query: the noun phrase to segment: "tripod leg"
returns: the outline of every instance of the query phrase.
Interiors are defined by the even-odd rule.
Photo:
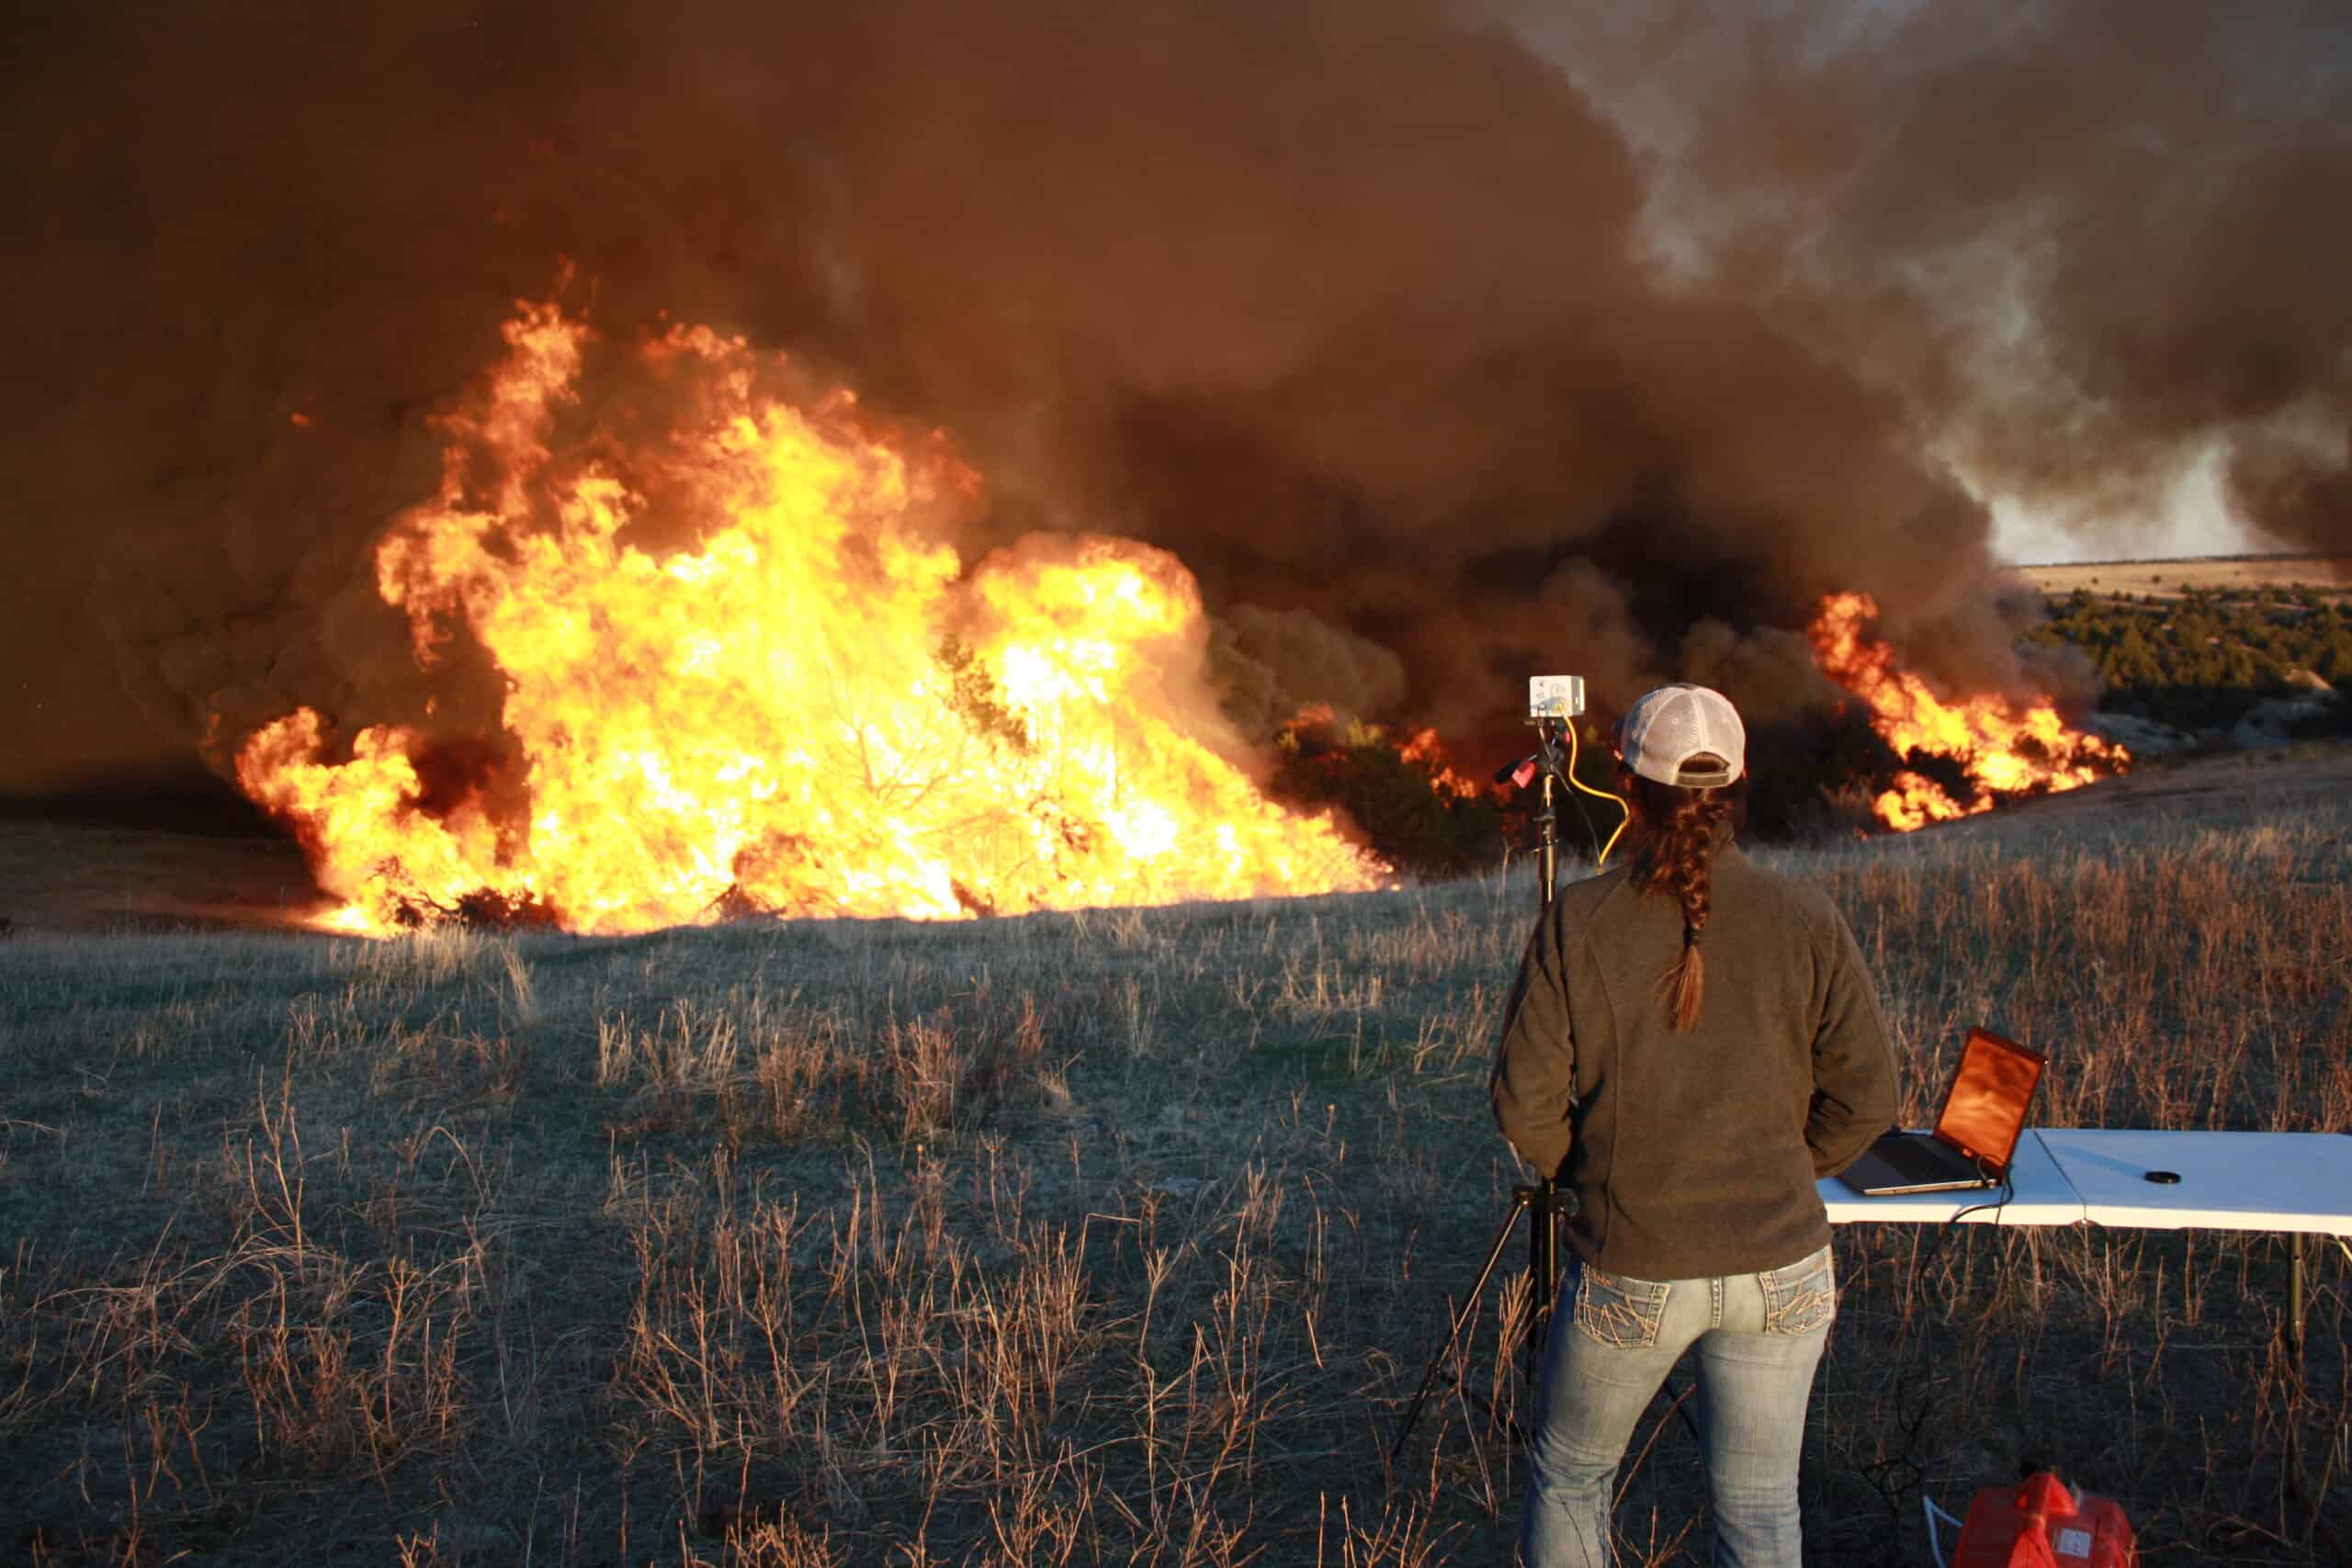
[[[1530,1252],[1531,1298],[1526,1346],[1526,1374],[1532,1386],[1539,1381],[1558,1273],[1557,1254],[1557,1197],[1553,1180],[1545,1179],[1532,1190],[1519,1190],[1528,1194],[1531,1220]]]
[[[1455,1314],[1449,1335],[1426,1369],[1421,1382],[1403,1417],[1388,1453],[1393,1465],[1423,1404],[1436,1371],[1453,1347],[1476,1307],[1521,1211],[1531,1205],[1533,1190],[1522,1187],[1514,1190],[1512,1205],[1499,1227],[1475,1283]]]

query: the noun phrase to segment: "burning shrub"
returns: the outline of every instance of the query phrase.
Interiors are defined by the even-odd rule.
[[[1903,830],[1991,810],[1999,800],[2067,791],[2129,769],[2132,759],[2123,748],[2067,725],[2047,694],[2016,698],[1995,690],[1972,695],[1947,692],[1906,665],[1876,627],[1878,607],[1867,593],[1839,593],[1825,598],[1808,632],[1822,671],[1869,707],[1874,730],[1905,762],[1873,803],[1873,810],[1887,825]]]
[[[1493,794],[1452,771],[1433,731],[1423,730],[1400,742],[1385,728],[1356,721],[1340,722],[1328,706],[1306,709],[1280,727],[1276,738],[1278,763],[1272,787],[1279,797],[1310,807],[1338,807],[1351,818],[1380,856],[1403,872],[1430,877],[1460,874],[1491,863],[1502,847],[1506,811]]]
[[[453,903],[444,904],[420,892],[401,897],[394,904],[393,922],[398,928],[412,931],[451,922],[469,929],[504,931],[559,929],[560,921],[554,910],[534,894],[527,891],[511,894],[482,886],[459,896]]]
[[[509,354],[436,425],[447,437],[439,488],[390,522],[374,547],[378,594],[406,616],[417,671],[446,690],[467,667],[503,683],[496,716],[374,722],[300,705],[240,738],[222,737],[243,789],[300,838],[322,889],[345,900],[335,928],[376,932],[443,919],[616,934],[697,922],[718,913],[930,918],[1370,888],[1387,874],[1317,818],[1265,802],[1209,715],[1208,627],[1197,584],[1175,557],[1131,539],[1035,533],[967,559],[956,542],[983,486],[937,436],[877,428],[845,389],[820,394],[793,367],[708,330],[681,326],[632,348],[605,341],[553,303],[524,308],[505,327]],[[594,414],[642,399],[674,413],[653,429]]]

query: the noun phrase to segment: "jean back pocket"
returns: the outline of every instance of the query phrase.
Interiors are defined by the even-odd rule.
[[[1575,1320],[1579,1329],[1599,1344],[1621,1348],[1645,1348],[1655,1345],[1658,1337],[1669,1285],[1610,1273],[1587,1264],[1581,1266],[1575,1303]]]
[[[1836,1316],[1836,1286],[1831,1249],[1826,1245],[1817,1252],[1783,1268],[1758,1274],[1764,1303],[1764,1332],[1799,1337],[1824,1329]]]

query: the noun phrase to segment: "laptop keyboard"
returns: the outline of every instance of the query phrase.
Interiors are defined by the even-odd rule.
[[[1980,1175],[1974,1165],[1944,1145],[1921,1138],[1897,1135],[1882,1140],[1873,1151],[1903,1178],[1911,1180],[1949,1179]]]

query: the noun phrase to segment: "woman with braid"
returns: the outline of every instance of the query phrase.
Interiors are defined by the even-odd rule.
[[[1617,751],[1637,836],[1627,863],[1563,888],[1534,931],[1509,1003],[1490,1091],[1498,1125],[1520,1156],[1574,1196],[1566,1269],[1545,1349],[1520,1550],[1527,1568],[1606,1568],[1615,1475],[1637,1421],[1678,1359],[1695,1346],[1716,1563],[1793,1568],[1800,1562],[1799,1461],[1806,1402],[1836,1307],[1829,1230],[1815,1180],[1841,1170],[1892,1122],[1896,1103],[1890,1045],[1870,975],[1848,925],[1823,894],[1751,863],[1733,838],[1744,773],[1745,728],[1729,701],[1703,686],[1671,685],[1644,694],[1617,726]]]

